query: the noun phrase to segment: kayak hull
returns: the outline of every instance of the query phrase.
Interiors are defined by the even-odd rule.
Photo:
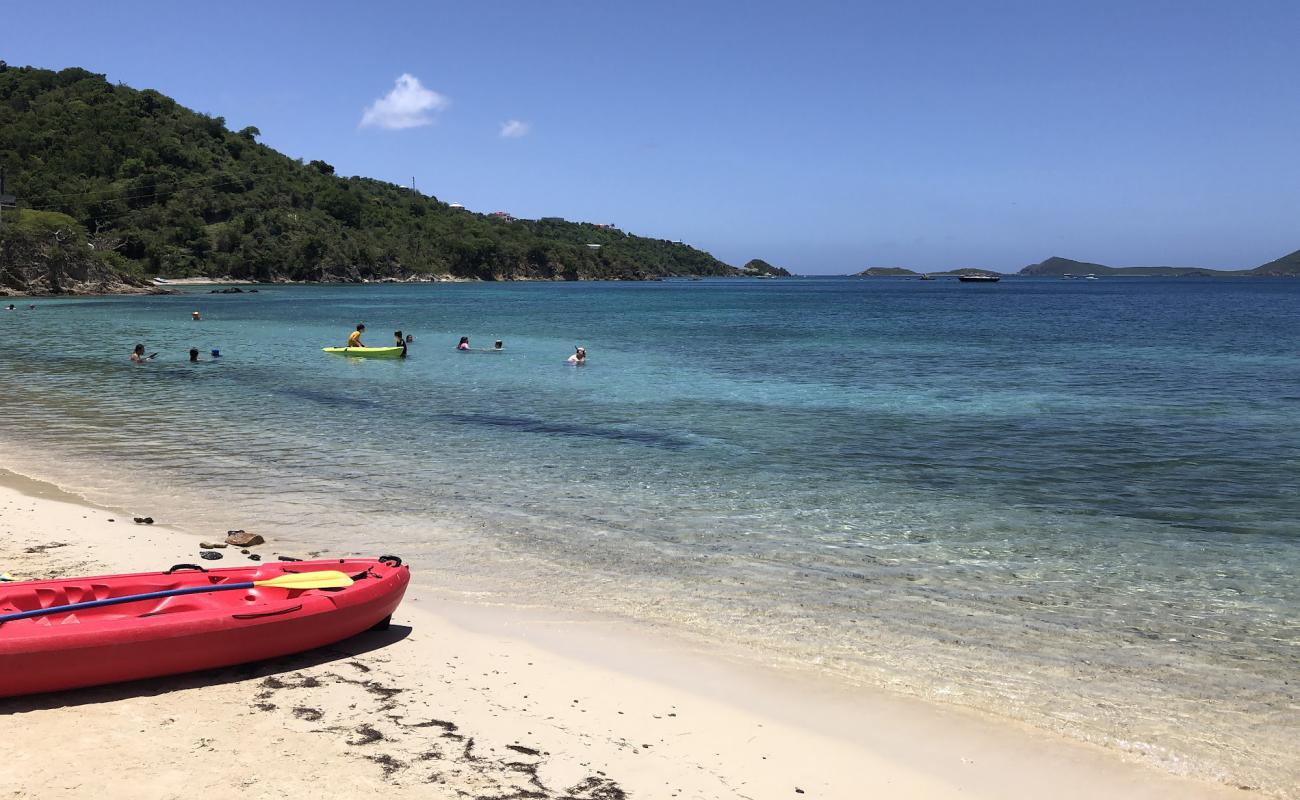
[[[393,557],[383,560],[353,559],[289,562],[205,571],[191,565],[176,571],[21,582],[0,586],[0,614],[117,596],[213,584],[267,580],[289,572],[340,570],[355,578],[352,586],[335,590],[258,587],[146,600],[0,623],[0,698],[178,674],[256,661],[296,653],[335,643],[387,621],[400,602],[409,581],[409,569]]]
[[[369,357],[400,358],[406,353],[405,348],[399,347],[325,347],[323,352],[348,356],[361,357]]]

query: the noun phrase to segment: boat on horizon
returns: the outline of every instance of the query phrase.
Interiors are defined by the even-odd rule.
[[[959,275],[958,278],[961,282],[987,283],[998,282],[1001,276],[993,275],[971,274],[969,275]]]

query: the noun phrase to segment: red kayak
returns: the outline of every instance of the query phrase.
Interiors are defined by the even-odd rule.
[[[168,675],[249,662],[300,652],[330,644],[386,623],[402,599],[410,571],[394,556],[380,558],[302,561],[208,570],[195,565],[178,565],[165,572],[75,578],[0,584],[0,616],[37,613],[45,615],[0,622],[0,698]],[[274,586],[218,589],[222,584],[299,580],[285,575],[323,570],[343,572],[352,582],[344,588],[301,588]],[[123,596],[184,590],[184,594],[97,605]],[[38,610],[75,603],[98,604],[93,607],[45,614]]]

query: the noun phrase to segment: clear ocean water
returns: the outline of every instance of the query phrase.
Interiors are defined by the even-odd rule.
[[[582,608],[641,620],[743,648],[755,657],[1001,714],[1125,751],[1173,770],[1294,797],[1300,772],[1300,281],[1139,279],[1085,281],[1010,278],[990,287],[946,281],[834,279],[260,287],[258,294],[216,295],[194,286],[186,296],[17,301],[20,311],[0,311],[0,446],[15,469],[208,536],[238,527],[270,534],[282,551],[395,552],[415,561],[424,584],[454,587],[481,599]],[[388,345],[397,327],[417,338],[404,362],[327,356],[363,320],[368,345]],[[136,341],[160,353],[156,363],[134,368],[126,358]],[[584,368],[564,365],[576,343],[591,354]],[[190,346],[223,358],[186,364]],[[468,334],[475,352],[453,349]]]

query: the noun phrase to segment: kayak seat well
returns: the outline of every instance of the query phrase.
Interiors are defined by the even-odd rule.
[[[278,608],[308,592],[320,590],[271,587],[256,587],[251,589],[233,590],[143,600],[15,621],[9,624],[75,624],[82,621],[102,621],[145,618],[170,614],[228,610],[232,613],[261,612]],[[0,613],[18,612],[118,596],[178,588],[175,584],[158,582],[127,587],[112,587],[102,584],[61,586],[57,588],[45,587],[24,590],[10,589],[0,593]]]

